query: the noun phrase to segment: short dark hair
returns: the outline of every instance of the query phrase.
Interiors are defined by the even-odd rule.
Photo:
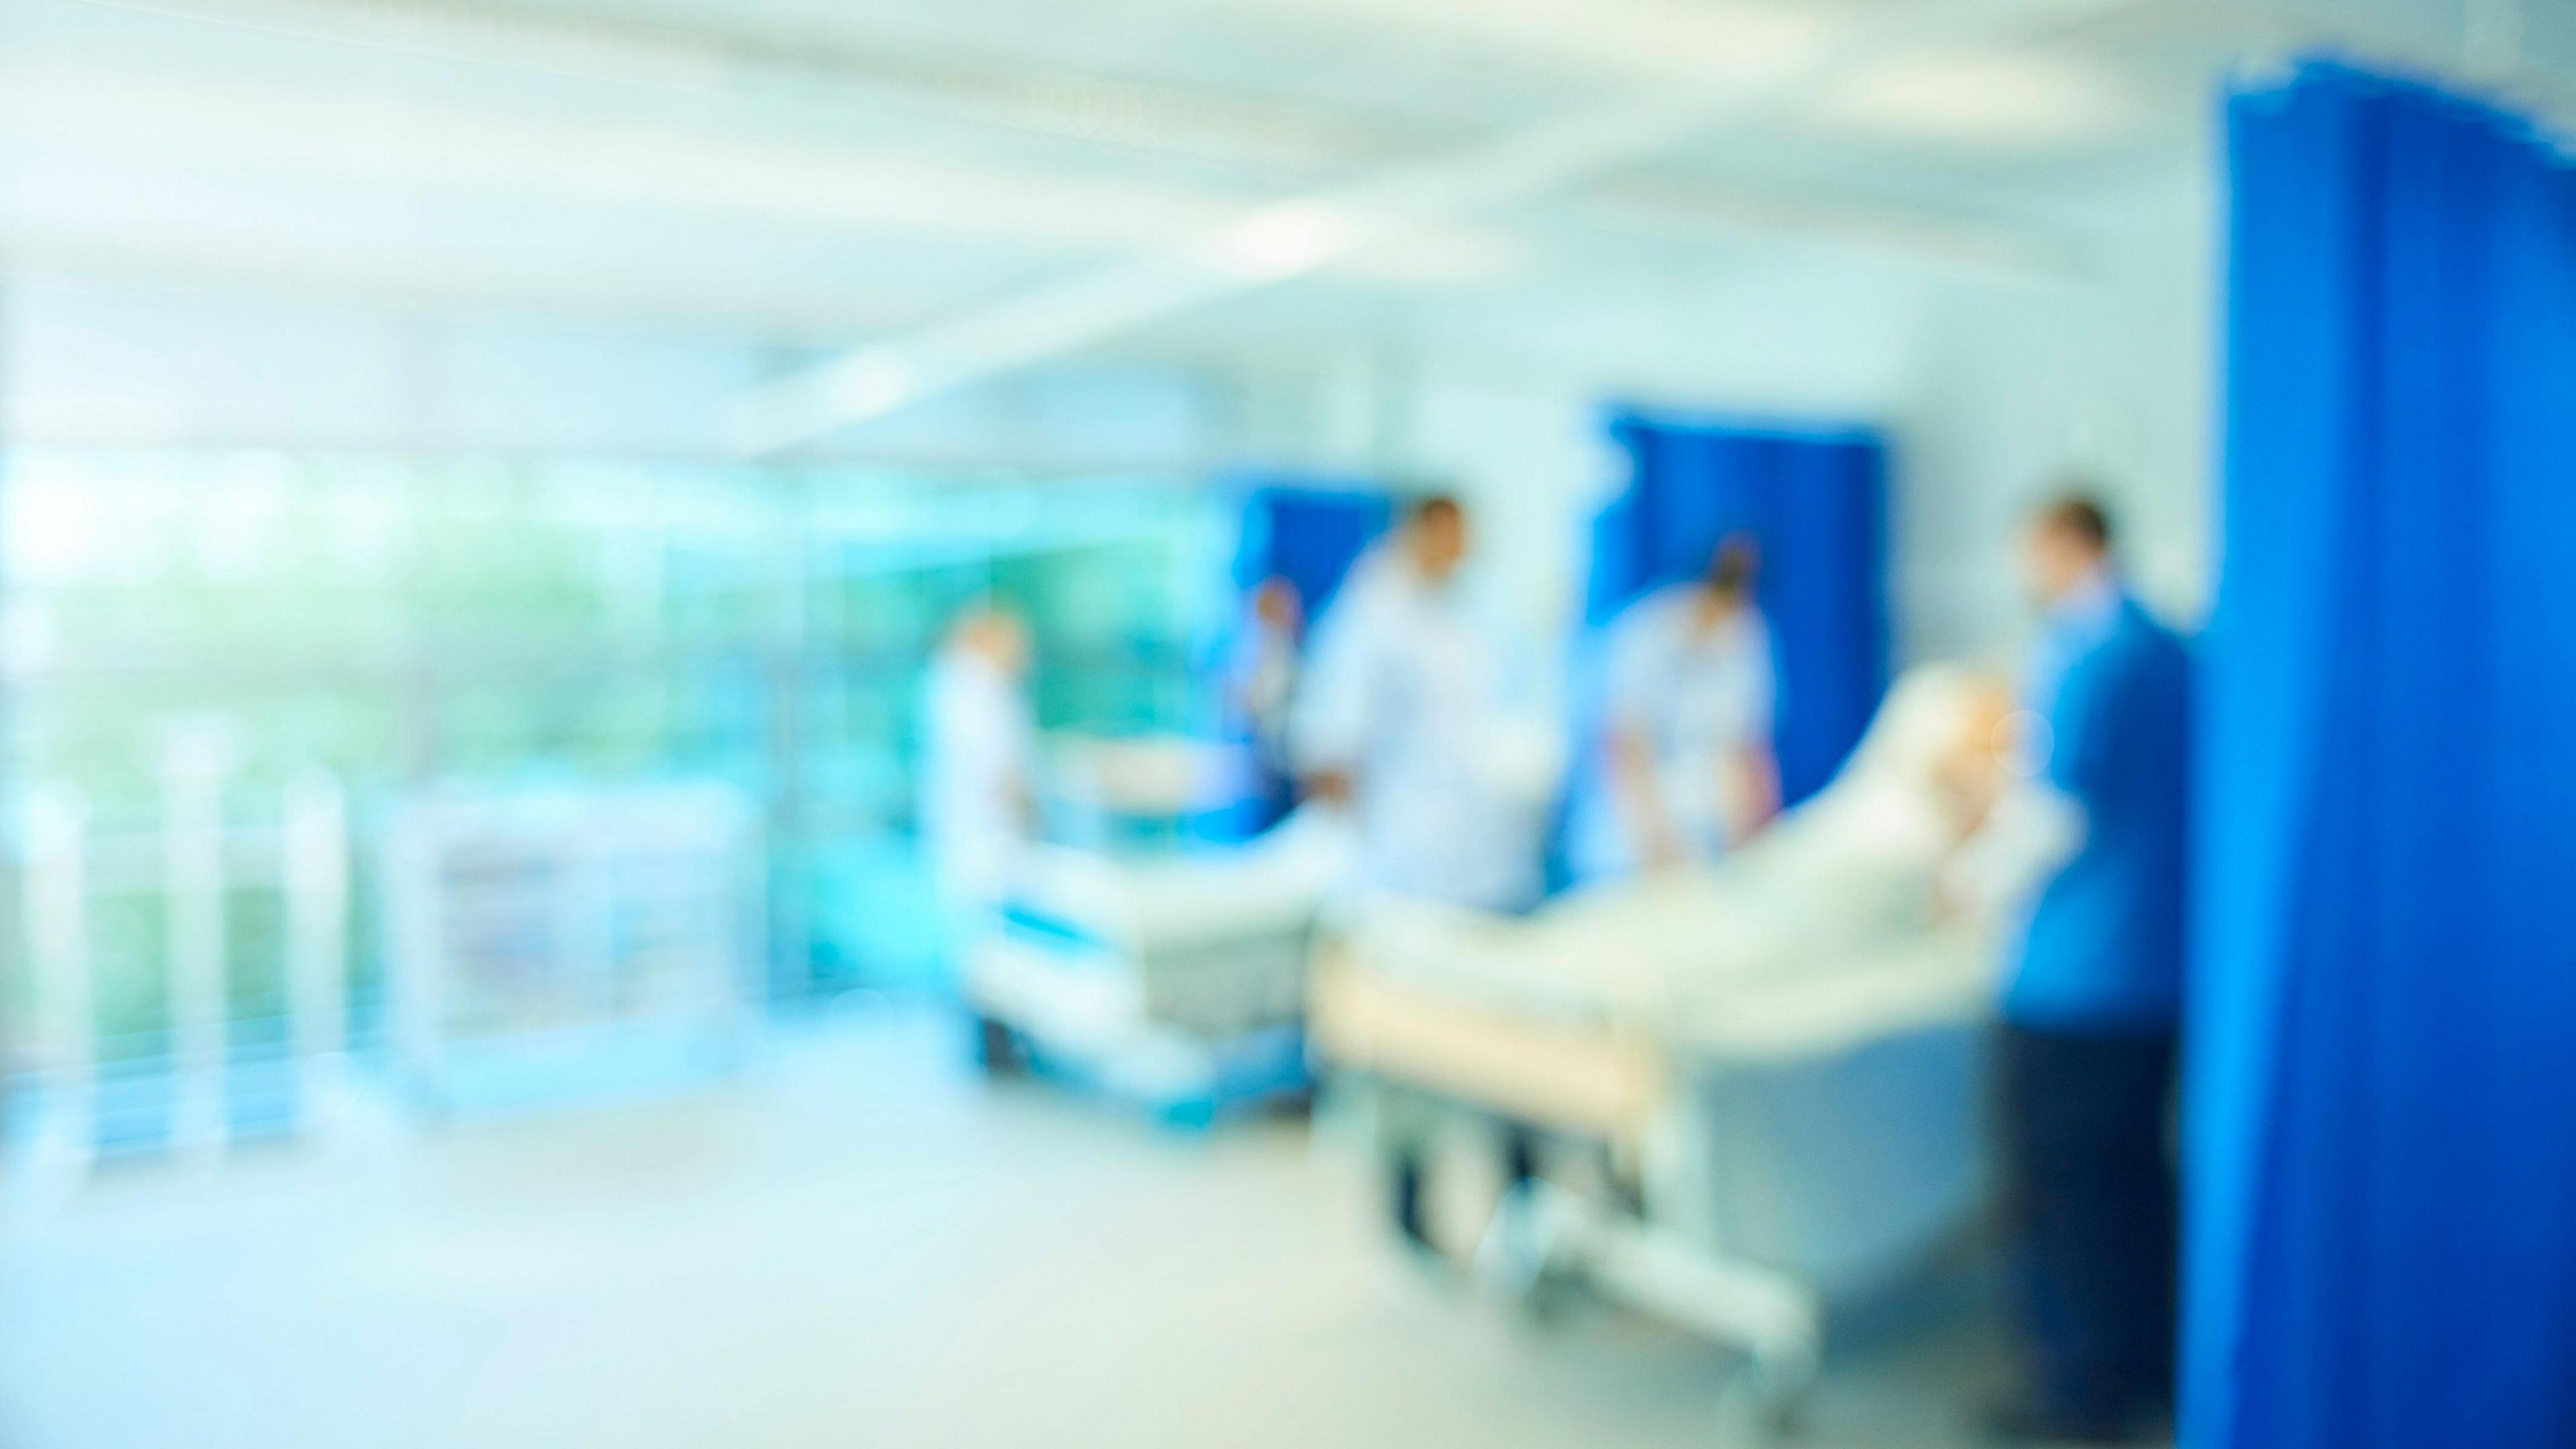
[[[1435,492],[1416,496],[1403,509],[1405,521],[1409,524],[1463,521],[1464,508],[1454,495],[1444,492]]]
[[[1750,594],[1759,572],[1760,558],[1759,546],[1750,534],[1739,531],[1726,535],[1713,550],[1706,578],[1707,586],[1717,593],[1732,598]]]
[[[2071,535],[2097,552],[2108,552],[2116,536],[2107,511],[2089,493],[2071,492],[2059,496],[2040,508],[2033,519],[2037,526]]]

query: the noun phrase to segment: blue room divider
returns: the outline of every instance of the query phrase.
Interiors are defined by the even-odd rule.
[[[1244,476],[1233,483],[1242,494],[1241,529],[1233,572],[1235,585],[1247,591],[1270,577],[1284,577],[1297,589],[1308,621],[1320,618],[1355,560],[1390,524],[1393,507],[1386,491],[1363,484]]]
[[[1782,674],[1775,742],[1786,803],[1801,801],[1828,782],[1865,730],[1888,681],[1888,629],[1884,582],[1886,448],[1876,434],[1860,428],[1802,428],[1622,412],[1610,418],[1608,433],[1628,462],[1627,486],[1594,518],[1585,617],[1595,631],[1646,592],[1703,572],[1717,543],[1730,532],[1749,532],[1761,547],[1760,600],[1774,632]]]
[[[1393,502],[1386,491],[1363,482],[1274,473],[1244,473],[1223,483],[1239,500],[1239,534],[1230,572],[1233,585],[1243,596],[1270,578],[1285,579],[1295,590],[1309,628],[1327,611],[1356,561],[1392,524]],[[1273,826],[1291,804],[1281,783],[1252,771],[1248,749],[1245,755],[1248,777],[1243,801],[1202,828],[1207,838],[1229,840],[1247,837]],[[1240,608],[1223,625],[1217,644],[1221,658],[1209,660],[1211,674],[1224,671],[1223,653],[1233,648],[1246,621]],[[1229,719],[1229,730],[1247,731],[1249,721]],[[1249,745],[1248,735],[1236,734],[1236,743]]]
[[[2576,1444],[2576,181],[2565,159],[2514,118],[2411,85],[2317,63],[2228,106],[2233,193],[2223,579],[2207,640],[2197,932],[2187,1084],[2189,1187],[2184,1443],[2192,1449],[2529,1449]]]

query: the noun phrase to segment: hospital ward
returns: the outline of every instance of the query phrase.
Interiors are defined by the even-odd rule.
[[[2046,1449],[2576,1449],[2576,0],[0,0],[0,1449]]]

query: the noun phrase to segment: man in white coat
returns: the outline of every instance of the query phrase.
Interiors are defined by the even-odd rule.
[[[1394,535],[1361,560],[1318,629],[1291,733],[1310,799],[1342,803],[1355,814],[1360,840],[1359,886],[1366,891],[1509,913],[1533,906],[1543,890],[1540,842],[1550,781],[1511,758],[1515,729],[1507,714],[1495,655],[1458,596],[1457,575],[1469,545],[1468,520],[1454,499],[1434,496],[1413,506]],[[1375,1113],[1395,1226],[1428,1261],[1443,1258],[1424,1217],[1429,1146],[1446,1118],[1439,1106],[1399,1090],[1378,1094]],[[1526,1131],[1506,1127],[1502,1142],[1506,1178],[1517,1183],[1536,1172],[1536,1138]]]
[[[1031,652],[1026,628],[1016,617],[994,608],[977,607],[959,617],[928,671],[923,698],[923,755],[917,801],[922,849],[946,927],[957,941],[1000,903],[1030,837],[1033,814],[1034,725],[1023,687]]]
[[[1541,887],[1537,803],[1512,788],[1497,752],[1509,737],[1495,655],[1460,599],[1456,580],[1471,541],[1465,512],[1453,498],[1435,496],[1414,504],[1393,536],[1361,560],[1318,628],[1292,727],[1292,746],[1311,798],[1345,803],[1355,816],[1361,841],[1360,883],[1365,889],[1499,911],[1522,910],[1535,902]]]

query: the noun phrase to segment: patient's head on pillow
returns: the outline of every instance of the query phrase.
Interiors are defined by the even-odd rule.
[[[1908,670],[1892,685],[1846,770],[1901,773],[1921,780],[1934,774],[1987,713],[1998,688],[1989,676],[1963,665],[1926,664]]]
[[[1999,675],[1976,673],[1968,685],[1958,733],[1940,767],[1941,779],[1963,836],[1979,827],[2009,777],[2014,741],[2012,722],[2015,710],[2011,689]]]
[[[1890,690],[1844,777],[1862,777],[1938,797],[1945,812],[1956,814],[1963,829],[1973,828],[2003,782],[2005,723],[2012,709],[2008,688],[1999,677],[1963,665],[1935,664],[1908,670]]]

